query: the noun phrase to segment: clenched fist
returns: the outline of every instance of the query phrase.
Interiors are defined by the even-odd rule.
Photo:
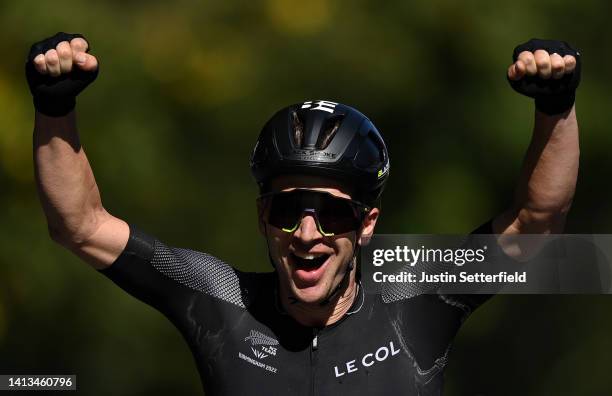
[[[26,63],[26,76],[34,101],[34,105],[39,112],[51,116],[62,116],[67,114],[74,108],[76,96],[98,76],[98,61],[94,56],[88,53],[89,47],[88,43],[82,35],[61,33],[34,44],[31,48]]]
[[[512,87],[518,92],[535,99],[536,107],[540,111],[550,115],[562,113],[568,110],[573,106],[575,99],[575,93],[580,81],[581,64],[579,52],[563,41],[533,39],[516,47],[513,54],[513,64],[508,67],[507,76]]]

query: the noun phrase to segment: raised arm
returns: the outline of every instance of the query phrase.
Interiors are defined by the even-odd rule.
[[[533,135],[523,163],[515,194],[514,206],[494,220],[494,229],[498,228],[496,233],[531,234],[540,234],[561,233],[574,195],[578,171],[579,157],[578,125],[574,106],[564,114],[552,116],[536,111]]]
[[[98,62],[94,56],[87,53],[88,43],[79,35],[59,34],[33,45],[26,66],[26,74],[33,96],[36,110],[34,132],[34,159],[36,180],[42,207],[46,216],[50,235],[53,240],[70,250],[97,269],[105,268],[114,262],[126,245],[129,235],[129,227],[125,222],[110,215],[103,207],[99,191],[90,165],[79,140],[74,109],[76,95],[95,79],[98,71]]]
[[[513,205],[494,219],[493,228],[495,233],[507,235],[530,234],[547,234],[563,232],[565,221],[573,199],[578,174],[579,156],[579,146],[578,125],[574,105],[575,93],[580,77],[580,54],[564,42],[548,40],[532,40],[515,48],[514,63],[508,68],[508,78],[513,88],[520,93],[534,98],[536,107],[533,134],[523,164],[516,190]],[[514,251],[505,245],[505,251],[520,255],[516,245]]]

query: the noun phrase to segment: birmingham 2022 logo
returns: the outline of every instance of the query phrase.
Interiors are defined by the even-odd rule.
[[[256,330],[251,330],[248,336],[244,338],[244,342],[250,343],[253,354],[255,358],[246,355],[241,352],[238,352],[238,357],[243,360],[268,372],[276,374],[278,370],[277,368],[263,362],[261,361],[271,356],[276,356],[278,349],[279,341]]]
[[[255,330],[251,330],[249,335],[244,340],[245,342],[249,341],[251,344],[251,349],[256,357],[260,359],[263,359],[271,355],[276,356],[277,349],[276,347],[279,343],[277,340],[262,333]]]

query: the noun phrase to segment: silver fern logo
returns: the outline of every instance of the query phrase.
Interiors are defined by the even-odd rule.
[[[275,374],[279,371],[277,368],[261,361],[266,358],[272,356],[276,356],[279,343],[277,340],[267,335],[255,330],[251,330],[248,336],[244,338],[244,342],[250,343],[251,347],[250,348],[256,358],[246,355],[239,351],[237,356],[244,361],[252,365],[271,373]]]
[[[279,343],[277,340],[260,332],[255,330],[251,330],[250,335],[245,338],[244,341],[250,341],[252,346],[259,345],[278,345]]]
[[[263,359],[271,355],[276,357],[277,347],[280,343],[275,339],[267,335],[255,330],[251,330],[248,336],[243,340],[246,342],[250,342],[252,351],[255,356],[260,359]]]

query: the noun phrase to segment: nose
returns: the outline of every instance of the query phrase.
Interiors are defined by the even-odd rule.
[[[315,220],[312,214],[305,214],[302,218],[299,226],[294,233],[294,237],[300,240],[304,244],[311,244],[312,242],[322,238],[323,236],[319,231]]]

